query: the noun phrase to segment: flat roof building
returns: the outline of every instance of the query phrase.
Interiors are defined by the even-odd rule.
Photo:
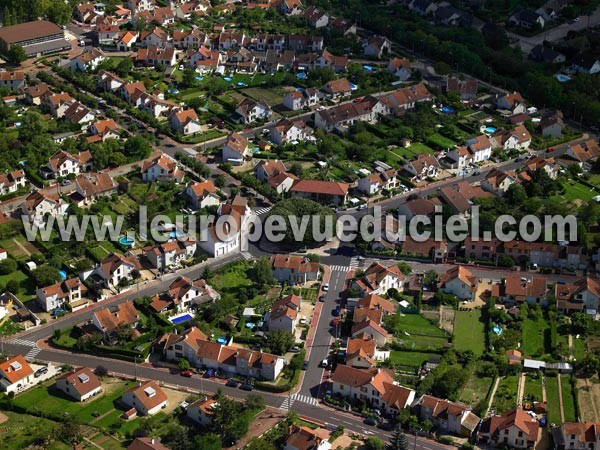
[[[45,20],[39,20],[37,21],[27,22],[11,26],[0,27],[0,52],[6,54],[10,49],[12,45],[18,44],[22,46],[28,56],[45,55],[71,49],[70,43],[65,39],[63,30],[55,24]]]

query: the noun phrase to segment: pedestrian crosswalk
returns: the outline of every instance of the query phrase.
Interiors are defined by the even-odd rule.
[[[347,266],[339,265],[331,265],[329,266],[332,271],[343,272],[347,272],[351,269]]]
[[[315,406],[318,406],[318,399],[314,398],[310,396],[298,394],[294,394],[294,395],[286,397],[279,408],[284,409],[290,410],[295,402],[299,402],[304,403]]]
[[[15,338],[8,340],[7,343],[12,344],[25,345],[23,346],[35,347],[36,343],[33,341],[18,338]]]
[[[25,356],[25,359],[28,360],[34,360],[37,355],[43,350],[37,347],[33,347]]]
[[[254,211],[254,214],[259,215],[265,214],[265,213],[269,212],[272,208],[272,206],[268,206],[270,207],[266,207],[260,208]]]
[[[362,265],[361,264],[361,263],[358,256],[353,256],[351,259],[349,264],[350,268],[357,268]]]
[[[246,251],[242,251],[241,253],[242,257],[246,260],[251,260],[255,258],[250,254],[250,253]]]

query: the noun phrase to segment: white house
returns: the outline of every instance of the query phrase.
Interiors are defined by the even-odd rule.
[[[92,48],[91,50],[86,50],[82,53],[71,60],[71,70],[78,72],[85,72],[92,71],[96,70],[99,64],[106,59],[104,54],[101,50],[96,48]]]
[[[150,161],[146,160],[143,162],[141,171],[142,173],[142,178],[144,182],[161,181],[180,181],[184,178],[184,173],[178,166],[175,160],[165,154],[163,154]]]
[[[196,210],[213,206],[217,206],[222,202],[217,192],[216,188],[211,180],[207,180],[202,182],[191,181],[188,183],[184,192],[188,198],[193,209]]]
[[[0,194],[3,195],[17,191],[21,188],[25,187],[27,180],[25,176],[25,172],[22,170],[13,170],[15,171],[4,173],[0,173]]]
[[[28,388],[28,385],[34,381],[34,372],[32,368],[22,355],[17,355],[0,363],[0,391],[6,392],[7,394],[11,392],[18,393]]]
[[[223,162],[228,162],[233,164],[240,165],[247,158],[253,155],[249,145],[249,141],[239,133],[233,131],[227,138],[222,148],[222,158]]]
[[[38,226],[44,223],[46,215],[57,217],[62,215],[68,210],[68,204],[59,197],[51,196],[40,190],[36,190],[27,196],[25,200],[20,207],[20,211],[23,216],[27,217],[31,224],[38,225]]]
[[[481,419],[472,412],[468,406],[461,403],[441,399],[428,395],[423,395],[413,403],[412,408],[421,420],[429,420],[441,430],[447,432],[464,437],[472,437],[479,424]]]
[[[105,258],[93,269],[83,273],[83,280],[92,279],[92,281],[98,282],[109,288],[114,288],[123,282],[132,280],[134,272],[140,268],[139,262],[135,256],[124,256],[116,253],[112,253]]]
[[[287,332],[294,333],[297,323],[301,305],[301,298],[293,293],[274,302],[270,311],[265,318],[269,330],[279,330]]]
[[[202,426],[206,427],[210,427],[212,421],[212,417],[214,413],[214,408],[219,404],[212,398],[200,398],[192,403],[187,407],[186,412],[187,417],[196,423]]]
[[[257,101],[250,98],[246,98],[236,107],[235,111],[236,115],[234,119],[235,120],[246,125],[259,120],[268,120],[272,114],[272,110],[266,103]]]
[[[183,135],[188,135],[198,133],[201,129],[201,125],[198,118],[197,114],[195,110],[190,108],[185,110],[177,111],[173,111],[169,117],[169,119],[172,129],[176,132]]]
[[[321,429],[314,430],[310,428],[303,426],[292,425],[289,430],[283,450],[330,450],[332,446],[328,439],[329,432]]]
[[[502,96],[497,99],[497,105],[498,109],[510,111],[509,112],[513,115],[525,113],[527,109],[527,107],[523,98],[519,92],[514,91],[514,92]]]
[[[428,153],[422,153],[403,166],[404,170],[410,174],[413,179],[419,180],[427,178],[437,178],[441,170],[441,167],[436,157]]]
[[[306,125],[304,121],[299,120],[293,121],[283,117],[271,130],[271,138],[274,143],[278,145],[285,145],[291,143],[303,142],[312,136],[312,129]]]
[[[274,254],[270,259],[273,275],[277,281],[281,283],[286,282],[293,284],[303,284],[309,281],[317,280],[319,275],[319,263],[310,261],[307,257],[296,255]]]
[[[297,90],[285,94],[283,100],[283,104],[287,109],[295,111],[300,110],[305,108],[309,108],[317,104],[319,101],[318,91],[313,88],[306,88],[308,89]]]
[[[365,271],[363,276],[352,281],[352,285],[359,290],[361,297],[371,294],[385,295],[389,289],[395,289],[402,292],[405,277],[395,264],[388,267],[378,262],[373,262]]]
[[[164,272],[165,271],[180,266],[184,261],[192,259],[196,251],[197,245],[195,239],[189,239],[184,241],[179,239],[174,239],[154,247],[148,247],[144,248],[144,253],[147,258],[154,267]]]
[[[410,66],[410,61],[405,58],[394,58],[389,61],[387,66],[388,72],[401,81],[406,81],[412,76],[412,72]]]
[[[539,438],[538,433],[540,425],[537,420],[533,418],[524,410],[519,407],[502,413],[500,416],[496,415],[488,417],[482,422],[478,435],[478,439],[483,442],[489,444],[505,444],[511,448],[520,449],[535,448]]]
[[[486,135],[481,135],[470,139],[466,141],[466,145],[471,155],[471,162],[475,163],[482,162],[486,161],[490,159],[492,154],[492,143]]]
[[[358,190],[368,195],[373,195],[382,191],[383,190],[389,190],[398,187],[399,183],[397,176],[396,170],[392,169],[387,169],[389,170],[378,171],[366,177],[360,178],[358,182]]]
[[[121,401],[130,408],[135,409],[139,415],[153,415],[157,413],[162,409],[166,407],[168,401],[168,397],[155,381],[150,380],[144,383],[141,383],[125,391],[121,397]]]
[[[454,266],[441,276],[439,284],[440,290],[447,293],[453,294],[461,300],[467,300],[471,301],[475,300],[475,296],[478,285],[478,280],[465,266]]]
[[[102,386],[98,377],[87,367],[82,367],[68,372],[56,379],[56,388],[68,396],[80,402],[86,401],[86,400],[99,394],[102,390]]]
[[[83,284],[79,278],[70,278],[56,283],[52,285],[42,288],[36,289],[36,299],[38,303],[44,311],[48,312],[58,308],[65,308],[65,304],[70,304],[72,309],[74,303],[75,304],[83,299],[82,298],[87,292],[87,288]]]

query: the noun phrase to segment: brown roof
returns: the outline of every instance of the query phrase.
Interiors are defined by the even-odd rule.
[[[518,103],[524,103],[524,100],[520,93],[515,91],[514,93],[508,94],[503,97],[504,99],[509,105],[514,106]]]
[[[23,379],[28,376],[33,374],[33,370],[29,364],[22,355],[17,355],[4,361],[0,363],[0,371],[7,380],[12,384],[17,382]]]
[[[65,379],[68,385],[74,389],[81,397],[101,387],[101,383],[97,376],[87,367],[82,367],[60,376],[58,379]]]
[[[416,199],[410,200],[406,203],[406,207],[415,215],[424,215],[428,216],[435,213],[435,206],[441,204],[430,199],[418,198]]]
[[[288,436],[286,440],[286,446],[292,447],[301,450],[315,450],[320,447],[321,443],[326,440],[326,436],[318,432],[307,427],[294,425],[290,427]]]
[[[270,261],[272,268],[282,268],[293,269],[297,273],[317,273],[319,270],[319,264],[316,262],[312,262],[306,257],[295,255],[276,254],[270,257]]]
[[[346,365],[338,364],[331,377],[332,381],[348,386],[356,387],[363,386],[371,382],[372,378],[378,373],[378,369],[374,368],[367,370],[354,368]]]
[[[360,332],[366,333],[365,329],[369,327],[382,336],[387,338],[388,333],[383,327],[376,322],[370,319],[367,319],[362,322],[356,323],[352,326],[351,333],[353,336]]]
[[[227,137],[226,144],[227,145],[240,153],[244,152],[248,145],[248,140],[237,132],[233,132]]]
[[[20,71],[8,71],[0,73],[0,81],[1,81],[25,80],[24,73],[25,72]]]
[[[168,400],[167,396],[164,392],[158,385],[156,381],[150,380],[126,390],[125,392],[131,392],[135,395],[136,399],[144,405],[147,410],[149,410]]]
[[[116,124],[113,119],[106,119],[102,120],[99,120],[93,123],[93,126],[97,129],[98,133],[102,135],[110,131],[116,131],[118,128]]]
[[[184,126],[191,121],[196,121],[199,119],[195,110],[190,108],[190,109],[183,110],[175,113],[174,114],[177,120],[180,124]]]
[[[524,434],[524,438],[528,441],[533,441],[537,442],[538,436],[539,425],[538,421],[529,416],[525,411],[519,408],[515,408],[505,412],[500,416],[493,416],[485,419],[482,425],[482,431],[487,434],[494,435],[507,428],[515,427]]]
[[[75,182],[79,186],[86,197],[103,194],[111,191],[115,189],[117,185],[108,172],[101,172],[99,173],[87,173],[78,175]]]
[[[406,407],[411,394],[413,392],[411,389],[388,382],[383,382],[384,393],[382,397],[383,401],[390,407],[400,410]]]
[[[332,94],[343,93],[351,92],[350,83],[346,78],[341,78],[339,79],[330,81],[325,84],[324,89],[325,90],[332,93]]]
[[[600,148],[595,140],[591,139],[584,143],[570,146],[570,150],[575,154],[575,156],[579,161],[584,162],[591,159],[598,158],[600,155]]]
[[[271,308],[270,320],[274,320],[287,315],[290,319],[294,320],[298,315],[300,307],[301,300],[297,295],[291,294],[274,302]]]
[[[348,192],[348,184],[329,181],[308,180],[300,179],[292,186],[291,190],[297,192],[301,192],[332,195],[345,196]]]
[[[261,166],[269,178],[278,175],[287,171],[285,164],[280,160],[276,159],[271,161],[271,160],[266,161],[264,160],[259,162],[255,168],[255,172]]]
[[[208,194],[216,192],[216,188],[211,180],[206,180],[202,182],[198,182],[192,181],[187,185],[194,193],[198,198],[205,198]]]
[[[526,276],[524,277],[518,274],[507,274],[504,287],[505,294],[512,296],[517,300],[523,301],[527,297],[545,297],[547,292],[547,282],[545,277],[537,276],[530,277]]]
[[[0,39],[8,43],[14,43],[32,39],[40,38],[55,34],[63,34],[63,31],[58,26],[51,22],[44,20],[40,20],[36,21],[28,22],[10,26],[5,26],[0,28]]]
[[[156,439],[148,437],[140,437],[142,438],[137,438],[133,440],[131,444],[127,448],[127,450],[171,450],[159,442]]]
[[[349,360],[359,356],[367,360],[368,361],[372,359],[375,354],[376,346],[376,342],[371,339],[355,339],[349,338],[347,342],[346,360]]]
[[[364,297],[359,300],[358,305],[360,308],[377,309],[383,310],[386,314],[392,314],[396,312],[396,308],[394,303],[375,294],[371,294]]]
[[[118,304],[116,311],[112,311],[107,308],[96,311],[94,314],[97,320],[102,327],[104,332],[108,332],[112,331],[121,325],[131,325],[139,321],[139,316],[131,300]]]
[[[454,279],[458,278],[461,282],[470,287],[470,289],[473,293],[477,288],[478,281],[476,277],[464,266],[455,266],[450,268],[447,272],[440,277],[440,286],[444,286],[448,282]]]

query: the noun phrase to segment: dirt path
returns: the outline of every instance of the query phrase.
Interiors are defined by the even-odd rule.
[[[558,389],[560,408],[560,413],[561,421],[563,424],[565,420],[564,415],[563,401],[562,392],[562,383],[560,373],[557,378],[558,385]]]
[[[545,375],[542,375],[542,402],[546,403],[546,379]]]
[[[569,359],[572,360],[574,359],[573,336],[569,332],[568,337],[569,355]]]
[[[596,421],[600,417],[598,413],[598,408],[596,404],[595,398],[592,385],[590,385],[589,379],[585,379],[584,382],[585,382],[586,390],[589,396],[589,403],[592,408],[594,415],[594,420],[587,419],[587,421]]]
[[[497,377],[491,393],[490,396],[487,413],[486,412],[486,417],[490,415],[495,395],[500,382],[503,377]]]
[[[440,304],[439,317],[439,328],[442,328],[443,330],[443,317],[444,311],[443,306],[444,305]]]
[[[25,247],[15,238],[13,238],[13,242],[28,256],[31,256],[31,252]]]
[[[521,406],[524,392],[524,389],[526,381],[525,373],[521,372],[519,379],[517,394],[517,406]]]
[[[0,424],[5,422],[8,421],[8,416],[4,415],[6,414],[0,413]]]

